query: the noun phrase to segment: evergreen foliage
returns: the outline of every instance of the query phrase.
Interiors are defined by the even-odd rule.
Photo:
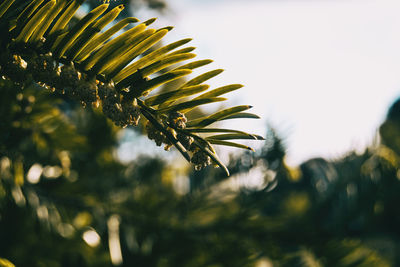
[[[72,19],[84,0],[53,0],[49,1],[37,0],[28,1],[6,0],[0,6],[0,21],[2,38],[1,42],[0,73],[4,78],[12,81],[22,88],[34,82],[49,90],[69,97],[78,101],[84,106],[101,107],[104,114],[118,126],[123,127],[130,125],[137,126],[141,115],[147,119],[146,128],[149,137],[160,147],[164,143],[166,151],[173,145],[189,161],[193,163],[198,170],[211,164],[221,167],[229,175],[228,169],[218,158],[213,145],[224,145],[247,149],[252,148],[226,140],[235,139],[264,139],[259,136],[246,133],[232,133],[228,135],[208,136],[207,138],[190,130],[201,129],[219,120],[231,118],[251,108],[251,106],[239,106],[219,111],[214,114],[200,118],[188,118],[186,113],[199,106],[227,100],[220,96],[242,87],[235,84],[215,89],[191,99],[186,98],[209,89],[203,83],[221,73],[220,69],[210,71],[193,78],[171,92],[158,94],[148,97],[149,93],[160,86],[191,74],[192,70],[212,62],[211,60],[200,60],[177,66],[176,64],[194,58],[195,54],[188,52],[184,49],[176,50],[192,39],[183,39],[158,48],[153,48],[173,27],[167,27],[156,29],[147,28],[156,20],[154,18],[140,23],[112,39],[116,32],[140,20],[128,16],[105,31],[101,31],[114,21],[125,7],[121,4],[108,11],[109,3],[100,4],[86,15],[74,22]],[[223,132],[227,129],[219,129]]]
[[[156,142],[177,141],[185,148],[194,142],[198,148],[194,163],[202,166],[210,160],[197,152],[205,150],[214,162],[212,144],[241,145],[229,142],[233,137],[262,139],[238,130],[221,129],[210,126],[214,122],[231,117],[252,117],[246,112],[247,106],[228,108],[202,118],[187,120],[183,111],[242,87],[234,84],[207,91],[204,80],[221,72],[217,70],[187,82],[184,88],[149,96],[133,96],[132,105],[122,106],[124,97],[131,98],[131,91],[120,91],[119,98],[122,110],[131,109],[128,116],[124,113],[107,113],[107,101],[116,101],[116,87],[101,73],[86,72],[81,64],[73,60],[72,48],[85,50],[83,37],[94,33],[90,30],[79,33],[79,27],[71,25],[70,30],[51,37],[51,29],[62,28],[60,17],[66,18],[73,15],[72,10],[79,1],[5,1],[0,4],[1,30],[7,37],[1,39],[1,71],[4,76],[0,83],[0,266],[206,266],[336,266],[400,266],[400,219],[398,211],[400,184],[399,174],[400,162],[399,100],[392,106],[385,121],[380,128],[380,139],[361,154],[350,152],[337,160],[310,159],[296,168],[285,165],[285,145],[273,128],[269,129],[263,147],[254,153],[249,150],[231,157],[229,164],[230,177],[213,168],[203,168],[199,171],[188,170],[180,164],[171,164],[158,157],[143,157],[136,149],[137,159],[127,164],[120,163],[114,153],[120,146],[119,136],[125,124],[136,124],[137,111],[149,121],[143,126]],[[133,62],[155,60],[151,64],[141,67],[132,79],[142,79],[142,75],[158,68],[156,49]],[[43,15],[37,15],[46,5],[53,12],[58,5],[60,12],[45,30],[48,20],[41,20],[42,28],[29,29]],[[86,17],[74,23],[94,28],[116,15],[110,11],[97,20],[89,22],[94,17]],[[173,72],[195,68],[210,61],[193,61],[177,68]],[[249,176],[262,178],[262,182],[253,187],[245,182]],[[115,24],[112,28],[137,21],[128,17]],[[197,93],[203,93],[189,101],[174,102]],[[54,50],[48,49],[48,40],[57,43]],[[42,33],[47,41],[29,42],[32,36],[42,41]],[[164,30],[150,30],[148,38]],[[76,35],[75,43],[63,38]],[[91,108],[92,102],[98,103],[102,108]],[[178,59],[174,53],[167,61]],[[88,107],[82,110],[80,102],[84,102]],[[75,83],[60,86],[52,83]],[[42,87],[55,88],[55,93]],[[165,131],[170,126],[175,132]],[[55,53],[66,55],[56,58]]]

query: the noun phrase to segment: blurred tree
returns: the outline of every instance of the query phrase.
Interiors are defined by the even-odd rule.
[[[352,153],[339,160],[329,161],[320,158],[307,161],[297,169],[288,168],[284,162],[284,146],[275,132],[270,128],[264,148],[254,153],[247,153],[233,157],[229,166],[233,176],[229,178],[210,168],[191,173],[188,177],[161,160],[141,157],[126,166],[116,161],[113,151],[118,144],[116,138],[117,128],[94,110],[83,110],[73,103],[60,102],[37,87],[23,89],[23,96],[16,90],[9,90],[3,99],[2,107],[8,104],[5,126],[16,134],[3,135],[1,166],[1,190],[0,257],[7,258],[18,266],[107,266],[115,264],[147,266],[255,266],[264,262],[279,266],[398,266],[399,239],[397,206],[399,186],[397,156],[390,148],[378,144],[360,155]],[[234,189],[223,189],[227,181],[245,178],[249,172],[263,177],[262,187],[253,188],[244,186]],[[179,179],[190,179],[190,192],[183,193],[173,184]],[[51,121],[44,120],[44,114],[51,114],[58,109],[58,115]],[[16,180],[21,167],[26,176],[18,184]],[[69,104],[68,114],[63,113],[59,107]],[[17,124],[23,112],[24,123]],[[23,135],[16,135],[23,129],[27,129]],[[4,89],[8,82],[2,81]]]

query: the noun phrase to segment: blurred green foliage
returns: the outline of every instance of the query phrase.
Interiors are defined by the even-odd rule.
[[[0,192],[0,258],[9,260],[17,266],[108,266],[112,265],[133,266],[398,266],[400,262],[398,202],[400,203],[399,157],[397,143],[400,136],[397,111],[399,102],[392,107],[380,131],[381,141],[360,154],[351,152],[338,160],[312,159],[295,168],[286,166],[284,145],[273,129],[269,129],[265,145],[255,153],[249,152],[232,156],[229,167],[233,175],[229,178],[216,169],[208,168],[199,172],[193,172],[183,164],[167,164],[163,159],[140,156],[141,151],[132,151],[139,156],[130,164],[121,164],[115,155],[120,143],[118,136],[123,130],[117,128],[94,109],[84,109],[78,104],[45,91],[36,85],[24,88],[1,79]],[[245,182],[254,177],[260,178],[260,183],[253,185]]]

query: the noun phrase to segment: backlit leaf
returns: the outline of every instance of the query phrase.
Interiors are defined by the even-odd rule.
[[[245,133],[246,134],[238,133],[232,133],[230,134],[224,134],[209,136],[204,139],[209,140],[209,139],[218,140],[223,140],[242,139],[246,139],[259,140],[263,140],[265,139],[261,136],[257,135],[253,135]]]
[[[248,146],[241,144],[227,141],[211,139],[207,139],[211,144],[220,145],[229,146],[238,148],[245,149],[252,151],[254,151],[254,149]]]
[[[187,109],[191,109],[198,106],[211,103],[219,102],[227,100],[226,98],[217,97],[215,98],[209,98],[194,100],[189,100],[191,101],[184,102],[165,108],[159,110],[159,112],[163,113],[175,111],[181,111]]]
[[[126,18],[120,21],[112,27],[103,33],[100,34],[96,36],[91,40],[83,47],[82,51],[77,54],[73,59],[75,59],[79,62],[80,62],[85,59],[95,50],[101,45],[108,40],[111,36],[131,23],[134,23],[139,21],[137,20],[139,19],[130,17],[131,18]]]
[[[111,78],[117,83],[135,72],[140,68],[142,68],[154,62],[158,58],[164,54],[178,47],[187,43],[192,40],[189,38],[185,39],[183,39],[165,46],[158,49],[146,55],[135,62],[131,64],[122,70],[117,74],[115,72],[118,70],[112,71],[109,75],[110,79]],[[183,69],[185,68],[180,68]],[[186,68],[189,69],[191,68]]]
[[[181,89],[167,92],[162,94],[156,95],[153,96],[146,99],[145,102],[146,104],[151,106],[160,104],[170,100],[175,100],[195,94],[196,94],[208,89],[209,87],[210,86],[206,85],[200,84],[202,85],[197,85],[188,87],[184,89]]]
[[[191,121],[187,122],[187,127],[198,127],[200,128],[205,127],[213,123],[222,119],[223,118],[231,115],[237,113],[250,109],[253,106],[245,105],[239,105],[241,106],[237,106],[219,111],[211,115]],[[201,98],[197,100],[200,100],[204,98]]]

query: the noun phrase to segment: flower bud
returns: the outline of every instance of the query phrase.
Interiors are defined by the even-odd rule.
[[[80,74],[75,68],[73,64],[71,63],[72,64],[63,65],[60,69],[60,75],[59,82],[60,80],[60,85],[65,88],[69,87],[73,87],[72,88],[77,86],[80,79]]]
[[[146,132],[147,130],[148,137],[150,140],[154,140],[157,146],[160,146],[165,142],[166,138],[164,134],[160,131],[155,128],[150,122],[147,122],[146,127]]]
[[[211,158],[202,151],[198,151],[194,153],[191,159],[191,161],[195,166],[195,170],[200,170],[207,166],[211,164]]]
[[[108,97],[114,96],[116,93],[113,83],[107,83],[103,84],[103,83],[98,86],[98,94],[100,98],[101,99],[103,100]]]
[[[17,55],[10,55],[12,54],[5,52],[1,57],[2,72],[9,78],[14,82],[23,84],[22,83],[26,82],[27,78],[26,72],[27,64],[27,63],[21,56]]]
[[[47,54],[43,54],[36,56],[32,56],[28,61],[28,65],[27,70],[31,73],[34,80],[34,81],[39,82],[45,83],[51,85],[52,81],[53,82],[57,75],[55,71],[55,62],[52,58],[51,53]]]
[[[177,136],[178,141],[188,150],[191,150],[191,146],[194,140],[193,137],[186,135],[182,133],[178,133]]]
[[[89,104],[96,101],[97,99],[97,85],[95,79],[88,80],[84,79],[82,79],[78,84],[76,91],[77,96],[79,99],[84,105]]]
[[[173,112],[171,112],[168,117],[168,123],[174,128],[181,129],[185,129],[187,120],[184,114],[176,111]]]

